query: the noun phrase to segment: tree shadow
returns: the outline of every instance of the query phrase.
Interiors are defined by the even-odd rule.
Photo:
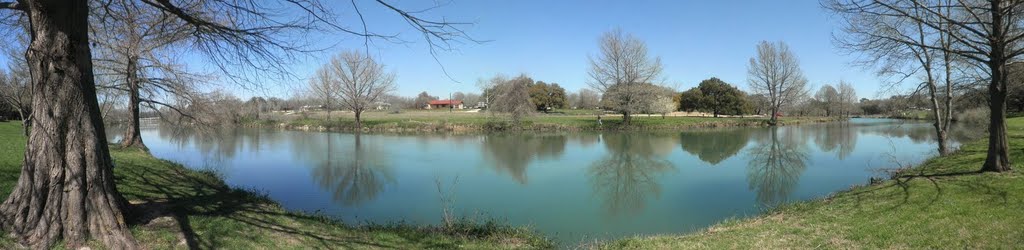
[[[318,216],[287,212],[263,195],[253,192],[229,187],[211,173],[199,173],[177,167],[166,169],[129,164],[122,164],[116,169],[123,178],[118,187],[128,200],[133,204],[127,215],[130,225],[145,228],[175,228],[180,232],[184,242],[190,249],[207,249],[224,247],[224,240],[241,237],[261,237],[256,232],[226,232],[222,230],[207,230],[219,223],[236,223],[244,227],[269,231],[273,234],[300,241],[313,241],[323,248],[349,247],[398,248],[402,246],[373,240],[369,237],[362,237],[354,233],[343,233],[358,229],[347,228],[339,222]],[[406,233],[402,230],[391,230],[404,239],[422,245],[439,244],[428,239],[426,234],[413,232]],[[204,218],[207,222],[197,223],[194,218]],[[448,248],[457,246],[435,245],[434,247]],[[307,223],[315,223],[316,226],[302,227]],[[341,229],[332,230],[323,226],[337,227]],[[214,217],[215,222],[208,222]]]

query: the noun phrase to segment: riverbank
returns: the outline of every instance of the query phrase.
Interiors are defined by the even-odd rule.
[[[593,248],[612,249],[680,249],[693,248],[727,249],[853,248],[1016,248],[1024,245],[1024,201],[1024,172],[1018,169],[1008,173],[977,173],[985,158],[987,141],[983,139],[964,145],[960,151],[947,156],[933,158],[903,173],[899,177],[868,186],[855,187],[826,198],[785,206],[757,217],[726,221],[692,234],[637,237],[597,244]],[[1024,147],[1024,118],[1009,119],[1008,129],[1011,148],[1018,149]],[[1024,151],[1011,150],[1011,159],[1019,169],[1024,159]]]
[[[190,170],[178,164],[155,158],[142,151],[111,148],[111,154],[116,166],[114,170],[118,189],[134,206],[127,219],[138,242],[148,249],[245,249],[376,248],[416,249],[431,248],[507,249],[512,248],[551,248],[551,241],[527,229],[504,226],[491,222],[472,223],[464,222],[448,227],[422,227],[399,224],[354,226],[313,214],[289,212],[257,192],[231,188],[213,173]],[[5,198],[17,183],[25,147],[25,138],[21,133],[20,123],[3,121],[0,125],[0,177],[0,191]],[[13,248],[15,243],[9,237],[0,237],[0,247],[7,249]]]
[[[518,130],[551,132],[564,131],[592,131],[625,130],[632,131],[675,130],[695,128],[734,127],[749,127],[768,126],[767,119],[758,117],[742,117],[716,118],[712,117],[641,115],[634,116],[630,126],[623,126],[621,115],[602,115],[602,122],[598,124],[596,115],[560,114],[538,114],[527,118],[518,126]],[[501,118],[482,113],[429,111],[431,112],[411,112],[396,114],[377,112],[368,113],[362,118],[363,131],[370,132],[487,132],[513,130],[515,126]],[[355,120],[348,114],[341,113],[328,118],[322,115],[308,115],[304,117],[271,116],[245,125],[252,127],[273,127],[292,130],[317,131],[331,131],[348,132],[356,130]],[[779,119],[780,125],[791,125],[837,121],[839,118],[819,117],[787,117]]]

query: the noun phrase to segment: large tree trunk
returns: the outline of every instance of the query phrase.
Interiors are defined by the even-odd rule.
[[[142,141],[140,127],[140,113],[139,82],[137,75],[137,68],[138,62],[137,58],[130,57],[127,61],[127,75],[126,79],[129,90],[129,103],[128,107],[129,113],[128,125],[123,138],[120,144],[124,147],[132,147],[139,148],[146,150],[147,148]]]
[[[53,0],[24,1],[29,20],[32,40],[26,55],[32,77],[33,103],[33,128],[30,133],[21,173],[17,184],[8,198],[0,207],[0,220],[5,230],[15,235],[20,242],[32,248],[48,248],[61,239],[70,248],[81,246],[91,238],[97,239],[111,249],[136,248],[136,243],[124,221],[122,210],[126,204],[114,185],[111,162],[96,97],[88,35],[88,5],[86,0],[61,1]]]
[[[1003,172],[1011,170],[1009,160],[1006,122],[1006,100],[1008,75],[1006,69],[1006,58],[1007,36],[1002,28],[1005,21],[1003,10],[1002,1],[990,1],[992,27],[999,27],[992,30],[990,41],[991,48],[988,65],[991,71],[991,80],[989,86],[990,104],[989,145],[986,160],[981,171]]]
[[[1009,147],[1007,138],[1005,98],[1006,94],[1005,84],[1006,78],[1004,67],[1000,65],[992,69],[992,80],[989,86],[990,103],[989,143],[988,148],[987,157],[981,171],[1002,172],[1011,170],[1009,159]]]
[[[626,126],[630,125],[631,121],[631,116],[629,112],[623,112],[623,125]]]

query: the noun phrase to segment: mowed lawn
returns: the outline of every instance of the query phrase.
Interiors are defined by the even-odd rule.
[[[735,248],[745,249],[816,248],[866,249],[885,248],[914,249],[1005,249],[1024,248],[1024,173],[1024,118],[1013,118],[1008,125],[1012,161],[1017,169],[1008,173],[977,173],[985,158],[987,139],[966,144],[961,151],[945,157],[934,158],[905,173],[903,177],[873,185],[855,188],[824,199],[800,203],[780,208],[765,215],[747,219],[727,221],[693,234],[637,237],[602,244],[595,247],[610,249],[712,249]]]
[[[445,249],[458,248],[478,249],[551,248],[551,241],[527,229],[508,227],[489,222],[461,222],[449,227],[421,227],[398,224],[352,226],[320,216],[285,211],[277,204],[255,192],[230,188],[215,174],[190,170],[168,161],[157,159],[144,152],[136,150],[112,149],[117,187],[134,206],[127,217],[137,241],[149,249],[354,249],[412,249],[435,248]],[[0,193],[4,198],[10,193],[18,178],[24,153],[26,139],[21,133],[20,122],[0,122]],[[9,249],[16,247],[10,237],[0,237],[0,248]],[[95,244],[94,248],[102,249],[101,245]]]

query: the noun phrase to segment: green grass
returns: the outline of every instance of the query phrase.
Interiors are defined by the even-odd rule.
[[[420,227],[401,224],[351,226],[322,216],[289,212],[257,192],[230,188],[215,174],[190,170],[172,162],[157,159],[142,151],[113,148],[111,154],[116,164],[114,171],[118,189],[134,205],[127,215],[135,239],[149,249],[184,249],[193,248],[242,249],[383,248],[412,249],[435,248],[503,249],[514,248],[551,248],[552,242],[527,229],[504,226],[493,222],[475,223],[464,221],[448,229],[436,227]],[[18,178],[26,140],[21,134],[20,124],[12,122],[0,122],[0,189],[4,198],[10,193]],[[13,240],[0,236],[0,247],[7,249],[12,248]]]
[[[983,248],[1010,249],[1024,246],[1024,176],[1019,169],[1008,173],[977,173],[985,158],[987,140],[966,144],[961,151],[945,157],[934,158],[910,170],[902,172],[898,178],[869,186],[856,187],[823,199],[799,203],[783,207],[764,215],[753,218],[726,221],[693,234],[635,237],[597,245],[598,248],[619,249],[743,248],[769,249],[812,248],[856,248],[860,249],[891,248],[925,249],[930,248]],[[1008,123],[1012,162],[1024,163],[1024,118],[1014,118]]]
[[[525,118],[520,126],[522,130],[543,131],[619,130],[665,130],[708,127],[749,126],[763,126],[767,124],[765,118],[726,118],[669,116],[664,118],[658,115],[638,115],[633,117],[631,126],[622,126],[622,117],[615,115],[602,116],[602,124],[598,126],[595,110],[557,110],[551,114],[538,113]],[[494,125],[506,120],[502,117],[486,113],[410,111],[397,114],[381,112],[369,112],[364,115],[362,121],[364,128],[371,131],[487,131],[499,126]],[[260,125],[273,124],[282,124],[288,128],[336,130],[347,131],[355,129],[355,121],[350,113],[335,112],[329,120],[324,114],[311,115],[307,117],[273,117],[267,119],[281,120],[277,122],[263,121]],[[836,119],[817,117],[787,117],[780,120],[784,124],[793,124],[832,121]]]

